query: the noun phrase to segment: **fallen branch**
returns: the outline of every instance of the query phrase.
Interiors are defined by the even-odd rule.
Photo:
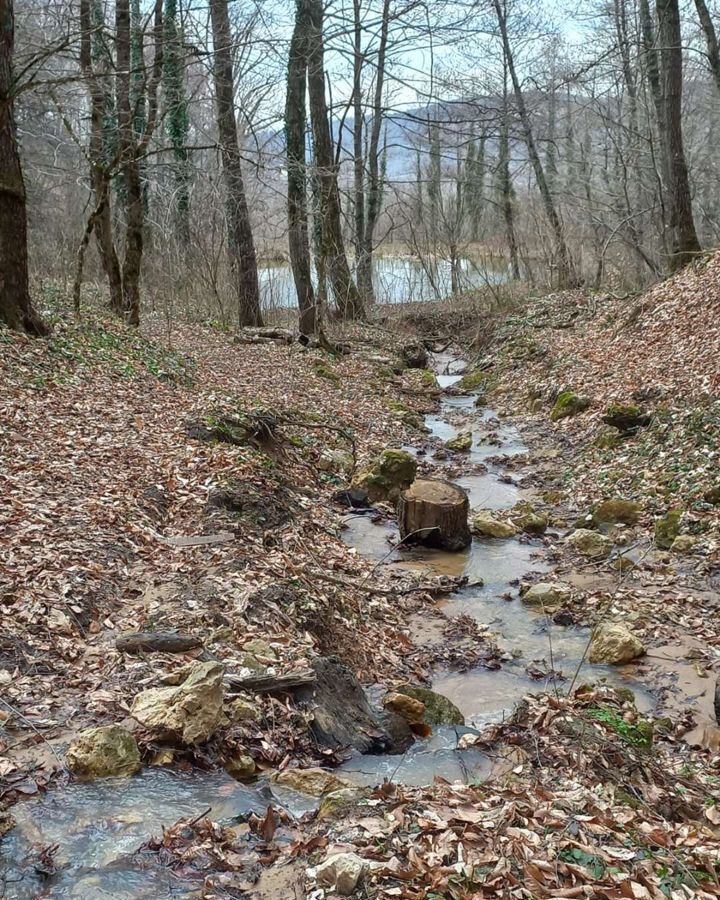
[[[248,691],[258,693],[269,693],[285,691],[314,684],[317,680],[317,675],[313,669],[305,669],[281,675],[261,674],[254,674],[246,676],[230,675],[225,675],[224,681],[229,688],[240,691]]]
[[[188,547],[232,542],[236,539],[236,535],[232,532],[221,532],[213,534],[192,536],[192,535],[185,536],[181,535],[177,536],[172,535],[168,536],[157,533],[151,529],[147,529],[151,536],[157,540],[170,546],[177,547]]]

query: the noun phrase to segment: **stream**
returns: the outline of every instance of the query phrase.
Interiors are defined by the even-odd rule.
[[[634,677],[634,665],[619,667],[593,665],[583,660],[590,633],[589,629],[554,625],[551,619],[521,603],[517,589],[520,580],[549,570],[542,557],[544,542],[524,535],[511,539],[474,538],[470,547],[455,554],[427,548],[391,549],[398,536],[394,523],[378,522],[365,515],[348,518],[344,539],[357,552],[381,565],[410,568],[435,575],[467,576],[468,586],[438,603],[446,617],[468,615],[494,633],[504,657],[501,669],[493,670],[483,667],[463,672],[440,670],[433,675],[432,688],[452,700],[465,716],[466,726],[437,728],[430,738],[417,741],[404,756],[358,756],[341,766],[342,773],[361,784],[374,784],[386,778],[417,785],[430,783],[435,776],[467,782],[487,778],[496,762],[475,749],[462,749],[462,735],[508,718],[525,694],[553,689],[561,693],[578,672],[576,683],[600,681],[632,689],[639,712],[651,712],[656,698]],[[449,394],[444,394],[439,411],[425,418],[432,450],[417,457],[431,463],[434,477],[445,477],[467,490],[471,509],[509,509],[528,495],[515,483],[513,458],[528,452],[519,431],[489,408],[476,408],[476,395]],[[462,431],[473,431],[473,443],[462,467],[471,473],[453,477],[456,456],[443,453],[442,444]],[[446,390],[458,382],[465,364],[440,355],[434,360],[440,386]],[[410,633],[417,644],[427,643],[428,627],[426,617],[416,616]],[[532,663],[534,673],[549,671],[549,677],[531,677],[526,670]]]
[[[403,567],[435,574],[466,575],[469,585],[439,604],[446,617],[468,615],[493,631],[504,654],[500,670],[480,668],[465,672],[438,670],[431,686],[452,700],[464,714],[467,725],[436,728],[429,738],[418,740],[403,756],[355,756],[342,765],[338,773],[360,784],[374,785],[388,779],[415,785],[431,783],[436,776],[467,782],[485,779],[498,770],[499,761],[474,748],[463,748],[463,736],[508,717],[525,694],[570,684],[583,656],[589,635],[586,629],[559,626],[519,602],[518,580],[548,570],[543,558],[544,541],[523,536],[509,540],[475,539],[467,550],[455,554],[425,548],[393,549],[390,542],[397,537],[394,525],[357,515],[348,518],[343,538],[354,551],[385,566]],[[143,898],[198,896],[200,885],[178,877],[137,849],[181,818],[193,818],[208,810],[212,820],[231,826],[252,812],[263,814],[269,803],[280,804],[297,816],[317,805],[317,800],[274,789],[264,781],[245,787],[222,771],[181,773],[151,766],[129,779],[107,779],[56,787],[36,799],[16,805],[11,812],[17,825],[0,842],[0,896],[6,900],[28,900],[35,897],[132,900]],[[436,474],[454,481],[468,491],[471,508],[509,509],[526,494],[513,479],[513,459],[527,452],[519,431],[488,409],[476,409],[474,396],[444,395],[439,412],[426,417],[431,450],[415,450],[419,458],[430,462]],[[582,663],[579,676],[582,681],[603,680],[632,688],[640,711],[653,709],[654,698],[634,677],[633,666],[621,669]],[[474,430],[473,447],[463,460],[464,475],[455,472],[457,458],[442,451],[442,443],[462,430]],[[417,615],[409,625],[416,644],[428,644],[436,618]],[[48,877],[36,870],[33,849],[57,846],[53,859],[57,872]],[[461,376],[447,373],[448,358],[435,359],[442,388],[450,388]],[[534,672],[555,670],[562,677],[532,678],[526,670],[534,662]],[[381,703],[382,688],[370,689],[370,700]]]

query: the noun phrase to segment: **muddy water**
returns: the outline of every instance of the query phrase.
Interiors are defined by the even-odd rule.
[[[468,672],[437,671],[432,687],[449,698],[464,712],[468,729],[441,728],[428,740],[418,741],[404,757],[367,757],[351,760],[344,768],[346,774],[366,783],[391,777],[414,784],[429,783],[435,775],[467,781],[487,777],[492,762],[481,754],[459,749],[460,734],[506,718],[526,693],[548,690],[564,691],[576,678],[577,682],[602,680],[633,689],[639,710],[650,711],[654,706],[654,698],[635,677],[635,667],[619,668],[589,665],[583,659],[589,638],[589,630],[554,625],[550,619],[523,605],[518,596],[518,581],[531,574],[548,571],[543,559],[543,541],[522,536],[511,540],[476,539],[464,552],[450,553],[422,548],[392,549],[398,537],[394,522],[354,516],[348,520],[344,539],[356,551],[385,565],[419,570],[438,575],[466,575],[470,585],[440,604],[447,617],[466,615],[487,626],[504,655],[501,670],[481,668]],[[527,452],[519,431],[489,408],[477,409],[475,396],[447,395],[443,400],[439,412],[425,418],[432,446],[426,456],[436,475],[449,477],[468,491],[471,508],[508,509],[525,495],[511,479],[512,458]],[[468,429],[473,432],[473,446],[464,463],[471,473],[452,478],[457,460],[442,451],[441,443]],[[417,644],[433,642],[432,626],[418,616],[411,627]],[[442,388],[451,389],[460,377],[441,358],[438,379]]]

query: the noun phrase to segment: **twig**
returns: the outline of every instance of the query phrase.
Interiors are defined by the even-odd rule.
[[[58,762],[64,773],[69,771],[60,756],[52,745],[37,728],[36,726],[14,707],[0,696],[0,702],[14,715],[23,722],[49,747],[51,752]]]

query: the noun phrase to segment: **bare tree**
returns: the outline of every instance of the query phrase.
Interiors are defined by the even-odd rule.
[[[507,14],[503,0],[492,0],[499,28],[508,70],[513,87],[519,116],[525,141],[546,215],[554,236],[557,272],[559,285],[566,288],[578,285],[578,279],[567,244],[562,221],[551,193],[535,138],[521,85],[514,62],[507,24]]]
[[[678,0],[657,0],[657,7],[659,27],[658,32],[661,50],[662,96],[665,136],[667,142],[669,227],[671,234],[670,268],[674,271],[682,267],[692,260],[701,249],[694,222],[688,172],[683,143],[682,116],[682,95],[683,73],[681,28]]]
[[[288,58],[285,122],[286,150],[287,157],[288,243],[290,260],[300,313],[299,326],[302,334],[312,334],[316,329],[316,303],[312,280],[307,208],[306,137],[307,42],[308,32],[307,6],[301,0],[297,0],[295,22]]]
[[[707,5],[704,0],[695,0],[695,4],[701,26],[705,39],[707,50],[707,59],[709,67],[717,88],[720,90],[720,46],[718,42],[717,32]]]
[[[306,7],[308,26],[308,88],[319,196],[319,210],[322,223],[322,254],[327,263],[328,274],[342,317],[349,319],[361,319],[365,317],[363,302],[351,274],[346,255],[342,231],[341,208],[337,171],[325,91],[324,39],[323,34],[323,0],[300,0]]]
[[[113,62],[105,37],[101,10],[89,0],[80,0],[80,64],[90,97],[91,119],[89,153],[92,185],[96,204],[86,226],[78,253],[74,290],[76,308],[79,301],[85,251],[92,231],[96,233],[101,258],[109,286],[111,309],[135,327],[140,322],[140,285],[144,244],[145,210],[141,172],[141,161],[146,153],[157,123],[157,98],[162,68],[163,39],[162,0],[155,0],[153,15],[154,55],[147,83],[138,91],[139,77],[145,69],[141,46],[132,46],[138,35],[132,26],[129,0],[115,0],[115,87],[116,111],[113,107],[112,74]],[[123,256],[117,251],[110,193],[111,180],[117,175],[121,177],[124,214]],[[138,115],[141,106],[146,115]]]
[[[238,305],[238,323],[242,326],[262,325],[256,253],[243,177],[234,102],[234,81],[232,43],[227,0],[211,0],[210,5],[214,50],[214,76],[218,131],[226,192],[228,243],[232,269],[237,289]]]
[[[13,328],[37,335],[45,334],[47,329],[33,308],[29,290],[27,236],[26,192],[17,143],[14,110],[13,54],[15,29],[13,0],[0,0],[0,320]]]

